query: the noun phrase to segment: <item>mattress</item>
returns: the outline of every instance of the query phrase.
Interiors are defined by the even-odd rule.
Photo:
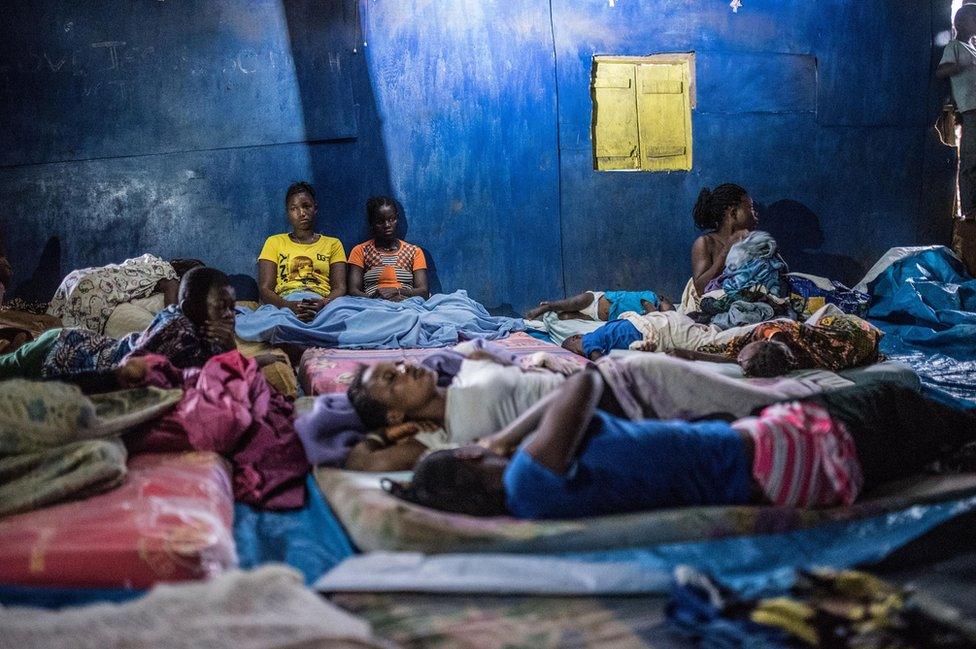
[[[354,373],[360,364],[372,365],[383,362],[420,361],[439,349],[352,350],[344,349],[310,348],[304,352],[299,367],[299,380],[306,395],[328,394],[346,391]],[[490,344],[500,346],[514,353],[527,362],[536,353],[543,352],[571,360],[581,365],[585,363],[584,359],[554,344],[534,338],[523,332],[516,332],[506,338],[494,341]]]
[[[480,518],[434,510],[393,498],[379,487],[381,478],[406,479],[410,474],[360,473],[319,467],[314,471],[317,482],[333,510],[357,547],[363,551],[402,551],[432,553],[465,552],[506,552],[535,553],[603,551],[623,548],[761,534],[772,534],[813,527],[827,523],[865,519],[925,503],[944,502],[976,494],[976,474],[920,476],[883,485],[851,506],[817,510],[807,510],[770,506],[690,507],[569,520],[533,521],[502,517]]]
[[[233,501],[229,470],[223,459],[211,452],[192,452],[175,454],[146,454],[129,458],[127,479],[120,488],[80,501],[71,502],[0,519],[0,582],[7,585],[50,586],[69,588],[147,588],[157,583],[209,578],[238,564],[232,535]]]

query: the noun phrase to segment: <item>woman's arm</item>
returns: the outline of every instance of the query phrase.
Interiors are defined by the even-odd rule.
[[[710,250],[705,236],[699,237],[692,246],[692,272],[695,289],[701,296],[709,283],[724,271],[728,254],[732,246],[745,238],[750,233],[744,229],[732,234],[726,242],[716,251]]]
[[[956,75],[964,71],[969,66],[960,62],[947,62],[939,65],[935,72],[935,76],[940,79],[946,79]]]
[[[381,446],[370,437],[360,442],[352,448],[344,464],[344,468],[348,470],[374,472],[383,472],[409,470],[413,468],[416,462],[426,450],[425,446],[414,439],[406,439],[390,446]]]
[[[264,304],[268,304],[280,308],[288,308],[297,313],[296,305],[285,300],[278,295],[275,291],[277,267],[272,261],[262,259],[258,261],[258,284],[260,301]]]
[[[428,286],[428,277],[426,269],[413,270],[413,288],[401,288],[399,292],[404,297],[420,297],[426,300],[430,297]]]
[[[312,300],[302,300],[298,305],[296,312],[301,320],[308,322],[312,321],[321,310],[333,300],[346,294],[346,262],[335,262],[330,265],[329,279],[330,283],[330,292],[328,297],[320,298]]]
[[[330,289],[330,293],[323,306],[333,300],[346,294],[347,288],[347,264],[344,262],[335,262],[330,265],[329,275]]]
[[[671,356],[687,360],[697,360],[721,363],[736,363],[736,358],[730,358],[724,355],[706,353],[692,350],[682,349],[675,349],[665,352]]]
[[[154,289],[154,292],[161,292],[164,296],[164,305],[168,306],[176,304],[178,300],[178,291],[180,283],[179,281],[172,279],[163,279],[158,281]]]
[[[355,264],[349,263],[347,266],[347,295],[362,297],[369,297],[363,289],[364,268]]]
[[[602,394],[603,382],[598,370],[588,369],[569,378],[548,407],[535,433],[530,436],[524,447],[525,451],[539,463],[558,474],[566,473],[578,452]]]
[[[478,440],[478,444],[500,455],[507,457],[511,456],[519,445],[537,426],[548,408],[561,392],[561,388],[549,393],[500,431]]]

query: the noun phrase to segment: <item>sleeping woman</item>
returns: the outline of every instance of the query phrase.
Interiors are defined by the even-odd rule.
[[[480,516],[507,515],[531,519],[567,519],[670,507],[759,504],[807,508],[850,505],[863,492],[879,484],[916,473],[948,448],[956,449],[976,437],[976,413],[948,407],[901,386],[880,382],[829,392],[799,401],[784,402],[765,407],[757,415],[733,421],[629,421],[601,412],[597,407],[604,385],[598,372],[586,371],[569,378],[544,411],[527,413],[502,430],[472,446],[434,452],[417,463],[411,483],[384,482],[389,492],[411,502],[441,510]]]
[[[367,220],[372,239],[355,246],[350,253],[348,260],[348,294],[354,296],[378,298],[399,302],[408,297],[420,297],[426,300],[429,296],[426,259],[423,252],[418,246],[408,243],[397,238],[398,213],[395,202],[387,196],[371,197],[366,204]]]
[[[301,321],[309,322],[328,303],[346,292],[346,259],[344,249],[339,239],[315,233],[317,207],[314,189],[307,182],[296,182],[287,189],[285,197],[286,215],[292,231],[268,237],[259,256],[258,265],[258,287],[262,303],[292,310]]]

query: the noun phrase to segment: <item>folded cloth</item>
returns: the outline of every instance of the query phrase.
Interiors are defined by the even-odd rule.
[[[295,424],[296,431],[303,445],[308,462],[313,465],[322,465],[339,468],[343,467],[350,450],[364,438],[367,432],[345,393],[318,395],[311,410],[297,417]]]
[[[867,309],[871,299],[867,294],[850,289],[839,282],[826,278],[798,273],[790,273],[787,278],[789,285],[791,308],[802,317],[806,317],[815,312],[825,304],[833,304],[846,313],[863,316]]]
[[[90,398],[84,396],[77,387],[54,382],[37,382],[16,379],[0,382],[0,516],[30,510],[65,500],[94,494],[118,486],[126,476],[126,451],[117,435],[174,407],[180,396],[180,390],[138,389],[105,394]]]
[[[727,311],[714,316],[710,322],[724,330],[734,327],[759,323],[773,318],[775,313],[773,307],[763,302],[749,302],[737,300],[730,305]]]
[[[186,450],[214,451],[231,461],[233,472],[232,478],[235,497],[238,501],[270,509],[286,509],[299,507],[305,502],[305,477],[309,467],[300,441],[293,426],[293,404],[277,391],[271,389],[254,360],[246,358],[235,350],[211,358],[201,369],[189,369],[182,373],[183,397],[173,412],[144,427],[126,439],[131,452],[160,452]],[[172,370],[166,369],[166,360],[156,357],[151,379],[169,384],[172,380]]]

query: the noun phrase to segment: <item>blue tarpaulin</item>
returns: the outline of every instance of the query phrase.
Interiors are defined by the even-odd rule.
[[[866,316],[886,334],[881,343],[881,351],[893,359],[907,362],[916,370],[930,395],[963,406],[976,407],[976,280],[968,274],[962,263],[944,247],[920,252],[895,262],[868,285],[873,302]]]

